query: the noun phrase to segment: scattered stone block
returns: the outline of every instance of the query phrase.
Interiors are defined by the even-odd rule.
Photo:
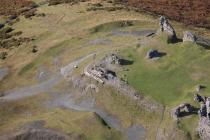
[[[210,138],[210,120],[207,118],[200,118],[199,123],[198,130],[200,138],[204,140],[209,140]]]
[[[183,38],[183,42],[196,42],[196,36],[192,33],[188,31],[185,31],[184,34]]]
[[[203,98],[203,97],[198,94],[194,94],[194,100],[200,103],[203,102],[205,102]]]
[[[195,108],[191,105],[188,103],[184,103],[182,104],[181,104],[177,107],[172,110],[172,117],[176,120],[177,120],[181,117],[187,116],[188,115],[196,113],[195,112]]]
[[[120,57],[116,54],[112,53],[113,54],[105,55],[107,56],[103,59],[107,62],[105,63],[112,64],[121,64],[120,59],[121,61]]]

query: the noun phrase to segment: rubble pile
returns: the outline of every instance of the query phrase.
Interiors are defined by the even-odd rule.
[[[116,64],[120,65],[121,64],[121,60],[119,56],[117,54],[111,53],[113,54],[106,55],[104,59],[104,61],[108,63],[109,64]]]
[[[202,117],[204,118],[201,118],[200,117],[198,130],[200,138],[204,140],[209,140],[210,138],[210,120],[208,118]]]
[[[91,77],[97,81],[101,83],[103,83],[107,80],[113,80],[117,77],[115,72],[109,68],[111,67],[107,65],[112,65],[117,64],[117,65],[121,64],[120,61],[120,57],[118,55],[114,54],[108,54],[110,55],[106,55],[102,60],[97,63],[99,64],[90,65],[85,68],[84,73],[86,76]]]
[[[195,108],[191,105],[187,103],[182,103],[184,104],[180,104],[179,106],[172,110],[172,117],[176,120],[177,120],[181,117],[183,117],[194,113],[195,112]]]
[[[200,103],[200,108],[198,112],[199,116],[199,123],[198,130],[200,138],[204,140],[209,140],[210,138],[210,97],[202,97],[201,95],[197,94],[194,95],[194,100]]]
[[[210,118],[210,97],[202,97],[201,95],[197,94],[194,95],[194,100],[200,103],[200,108],[198,112],[198,113],[200,117],[200,118],[205,117],[206,118]]]

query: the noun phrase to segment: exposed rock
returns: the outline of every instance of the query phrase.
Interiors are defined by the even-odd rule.
[[[205,103],[204,102],[204,101],[203,97],[198,94],[194,94],[194,100],[200,103],[201,102]]]
[[[163,53],[157,51],[159,50],[152,49],[150,49],[147,53],[146,58],[150,59],[162,57],[163,56],[167,54]]]
[[[172,40],[172,42],[175,41],[177,39],[175,30],[174,29],[171,25],[166,17],[162,16],[160,18],[160,24],[159,22],[160,26],[160,30],[161,32],[165,32],[168,36],[171,42]]]
[[[84,71],[84,74],[88,76],[88,77],[92,77],[93,78],[99,82],[102,83],[104,83],[105,80],[112,80],[116,77],[116,73],[110,70],[106,69],[106,68],[99,65],[95,65],[93,66],[89,65],[91,66],[86,67]]]
[[[103,83],[108,80],[113,80],[117,77],[115,72],[113,70],[114,68],[113,64],[120,65],[121,65],[121,61],[120,57],[116,54],[111,53],[111,54],[106,55],[103,59],[100,60],[96,63],[88,65],[84,70],[84,74],[89,77],[91,77],[101,83]]]
[[[196,36],[194,35],[192,35],[194,34],[188,31],[185,31],[184,34],[183,38],[183,42],[196,42]]]
[[[172,114],[171,114],[174,119],[177,120],[181,117],[187,116],[188,115],[196,113],[195,112],[195,108],[191,105],[187,103],[182,103],[184,104],[181,104],[177,107],[172,110]]]
[[[121,64],[120,60],[122,60],[119,58],[121,57],[116,54],[112,53],[113,54],[105,55],[107,56],[103,59],[109,64]]]
[[[209,96],[206,100],[206,106],[207,114],[207,118],[210,118],[210,98]]]
[[[207,111],[206,104],[202,103],[201,102],[201,106],[198,113],[200,118],[208,116],[207,115]]]
[[[196,87],[196,91],[199,92],[200,92],[202,88],[201,85],[199,85]]]
[[[210,138],[210,120],[207,118],[203,118],[205,117],[201,118],[200,117],[198,130],[200,138],[204,140],[209,140]]]
[[[203,89],[205,88],[205,86],[199,85],[196,87],[196,91],[199,92]]]

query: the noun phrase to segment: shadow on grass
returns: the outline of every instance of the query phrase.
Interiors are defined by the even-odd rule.
[[[167,53],[163,52],[158,52],[157,57],[160,58],[167,55]]]
[[[175,37],[176,38],[172,38],[171,41],[169,38],[168,43],[176,44],[177,43],[183,42],[183,39],[182,39]]]
[[[123,59],[120,59],[120,64],[123,65],[132,65],[134,62],[135,61]]]
[[[198,112],[199,108],[193,107],[192,110],[193,111],[187,112],[186,111],[180,112],[179,117],[184,117],[192,115],[194,115],[198,114]]]

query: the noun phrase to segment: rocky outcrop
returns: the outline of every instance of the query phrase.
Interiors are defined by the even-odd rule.
[[[200,118],[199,122],[199,126],[198,129],[199,135],[202,140],[210,140],[210,120],[207,118],[203,117],[204,118]]]
[[[159,58],[163,56],[164,55],[166,54],[164,53],[162,53],[155,49],[150,49],[147,53],[146,58],[150,59]]]
[[[174,119],[177,120],[181,117],[182,117],[192,114],[196,113],[195,108],[191,105],[187,103],[182,103],[184,104],[181,104],[177,107],[173,109],[171,114]]]
[[[183,38],[183,42],[196,42],[196,36],[192,33],[188,31],[185,31],[184,34]]]
[[[120,62],[121,59],[119,58],[121,57],[116,54],[112,53],[107,55],[106,55],[104,59],[105,62],[109,64],[119,64],[117,65],[121,64],[121,60]]]
[[[159,22],[160,27],[159,32],[162,32],[167,34],[168,36],[168,41],[173,42],[175,42],[177,39],[176,33],[174,29],[170,23],[169,22],[167,18],[163,16],[161,16],[160,19],[160,24]]]
[[[195,94],[194,96],[194,100],[200,103],[200,108],[198,112],[199,116],[199,120],[198,131],[199,135],[202,140],[209,140],[210,138],[210,97],[203,97],[198,94]]]

